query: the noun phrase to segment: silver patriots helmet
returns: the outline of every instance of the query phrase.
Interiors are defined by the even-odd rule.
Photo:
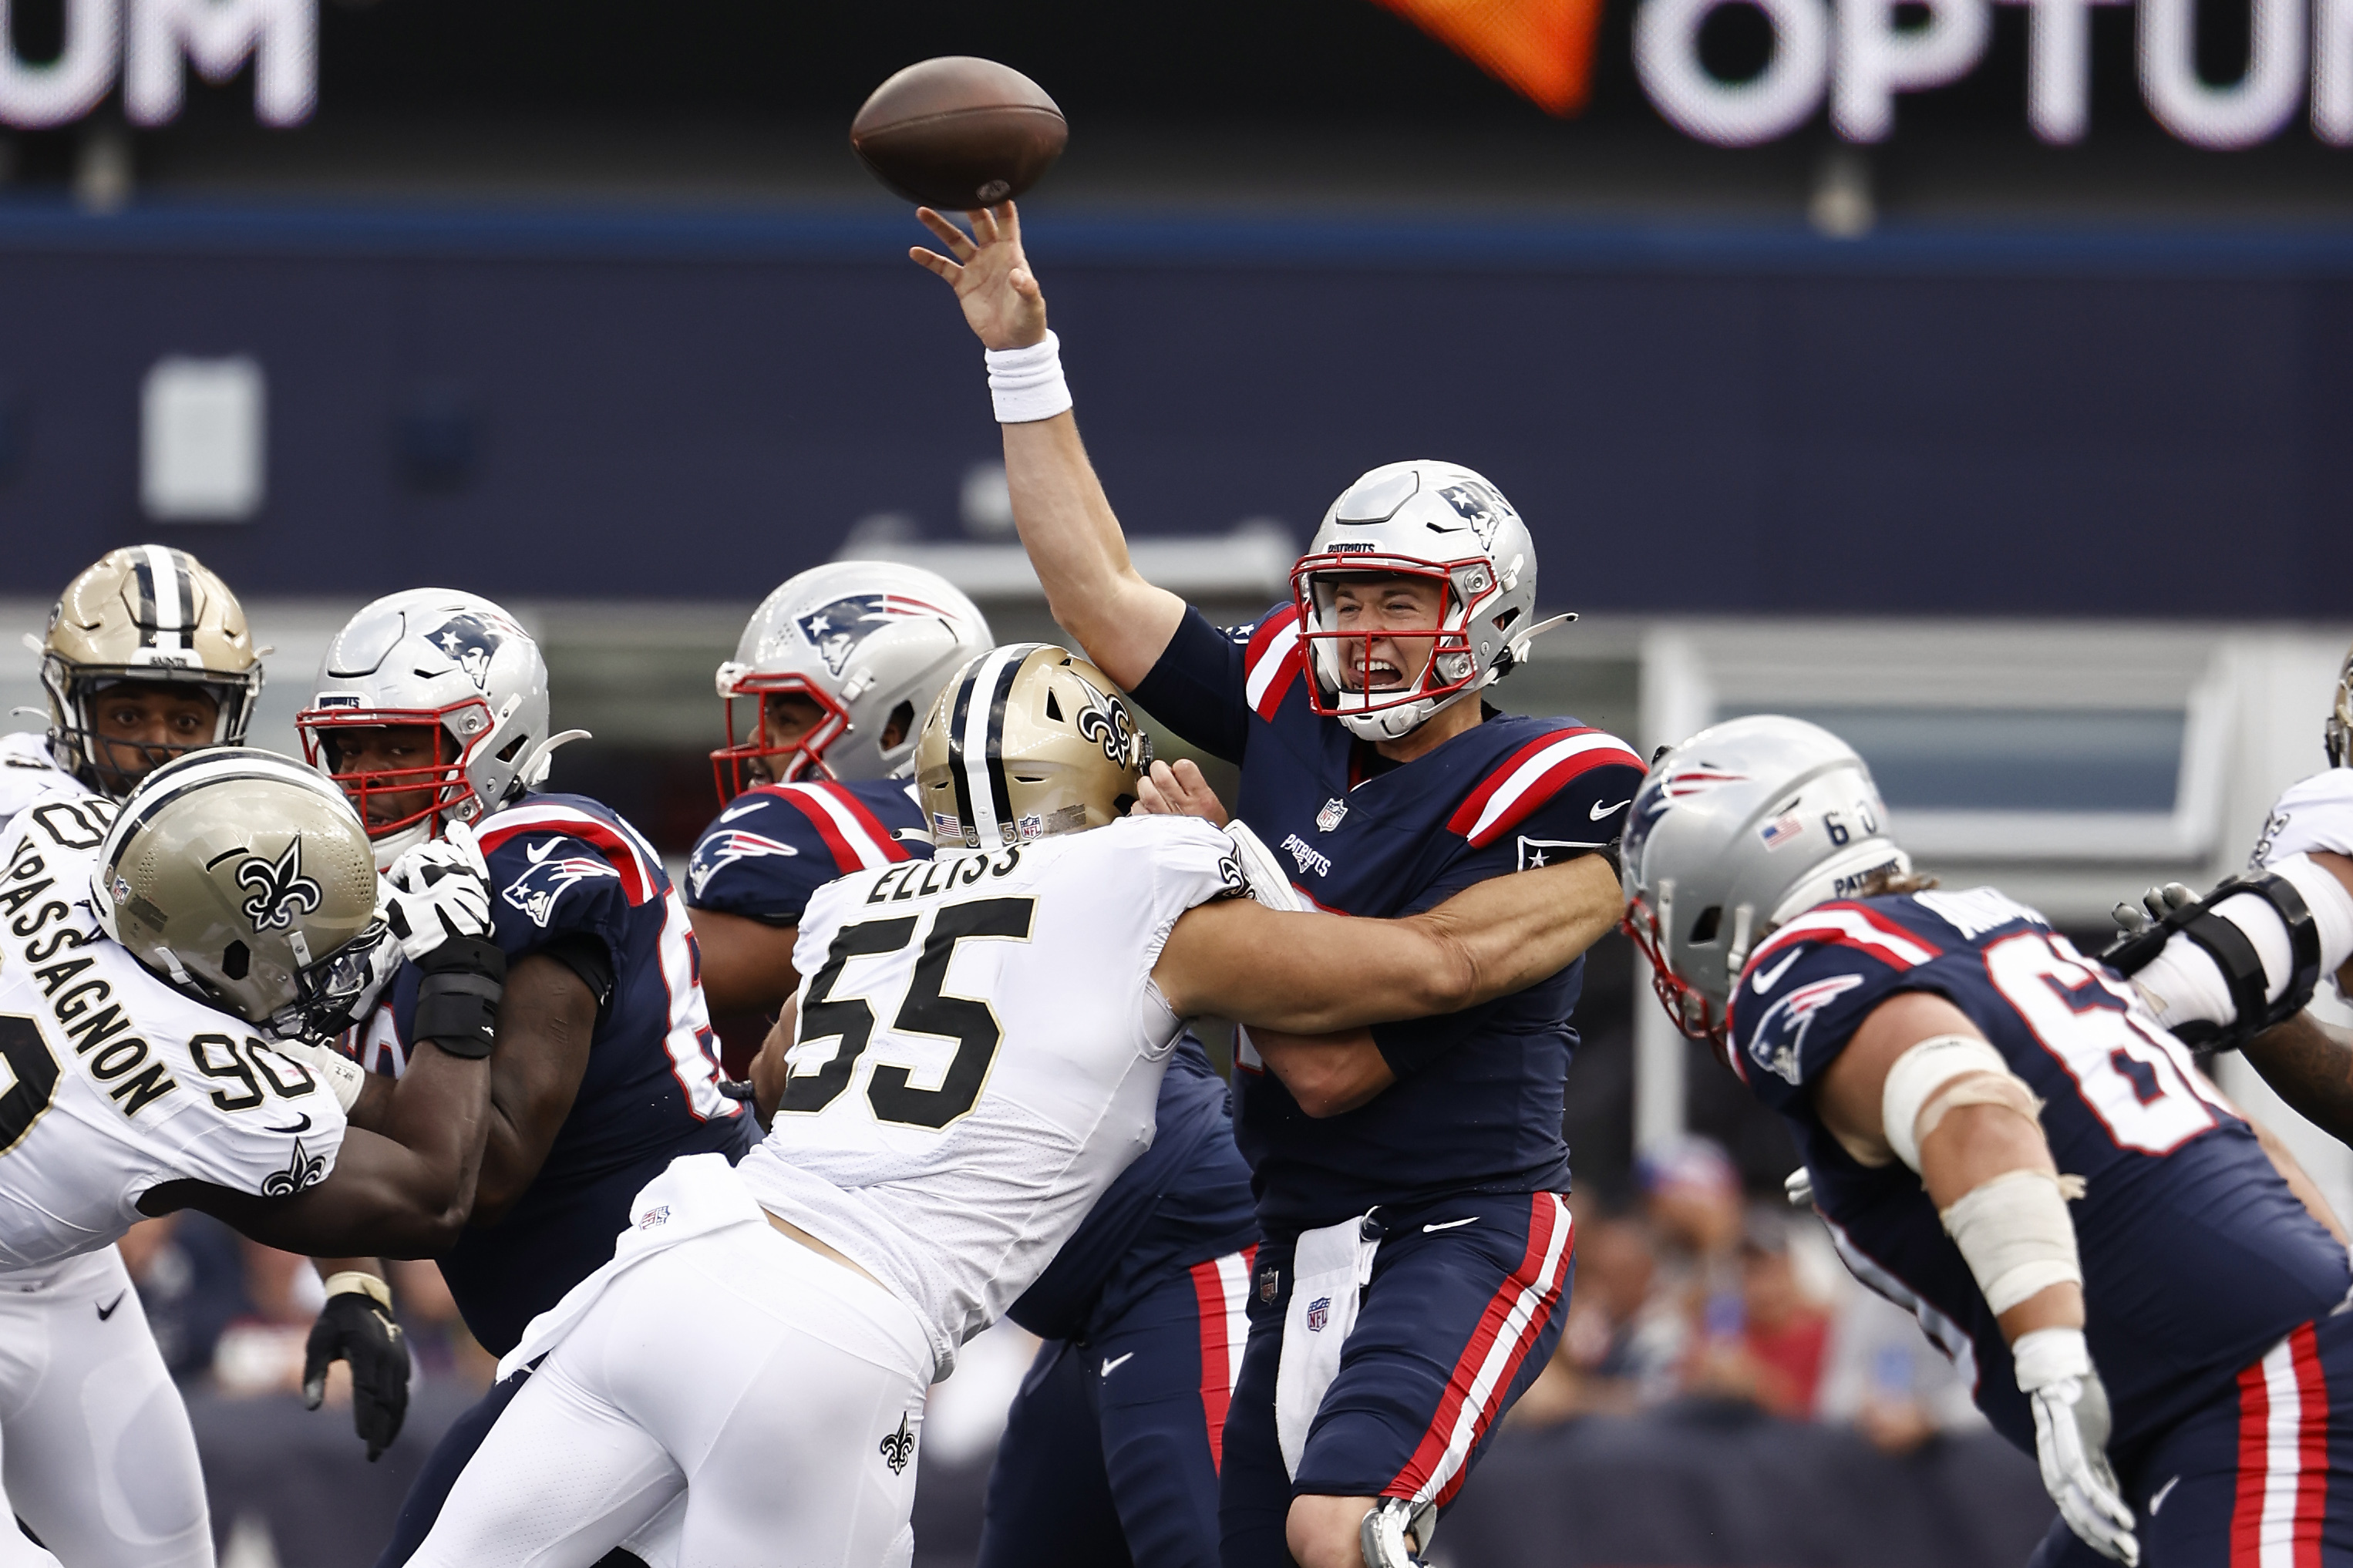
[[[1532,637],[1559,622],[1535,623],[1536,561],[1531,534],[1516,511],[1493,485],[1473,470],[1433,460],[1414,460],[1378,467],[1358,479],[1332,504],[1293,574],[1293,596],[1309,665],[1311,701],[1317,712],[1337,718],[1360,738],[1375,742],[1399,738],[1444,708],[1487,687],[1525,658]],[[1347,579],[1419,577],[1442,584],[1445,595],[1439,624],[1430,637],[1344,630],[1335,616],[1335,590]],[[1372,647],[1381,637],[1433,642],[1432,656],[1418,679],[1377,690]]]
[[[1864,762],[1837,736],[1810,721],[1763,714],[1732,720],[1705,730],[1655,759],[1633,801],[1621,849],[1628,904],[1625,930],[1651,963],[1655,991],[1680,1029],[1725,1051],[1725,1006],[1751,952],[1773,929],[1821,901],[1857,895],[1876,874],[1908,872],[1910,861],[1885,831],[1886,810]]]
[[[424,588],[387,595],[363,608],[332,638],[317,676],[312,700],[296,720],[309,762],[342,787],[366,825],[380,868],[387,868],[408,847],[437,836],[447,820],[471,821],[544,781],[554,747],[583,733],[551,734],[547,672],[537,644],[506,611],[487,598],[456,590]],[[343,743],[354,731],[386,727],[430,728],[438,748],[432,761],[417,766],[364,771],[345,765]]]
[[[728,743],[711,753],[722,804],[759,782],[787,782],[807,776],[851,780],[889,777],[913,768],[918,725],[952,674],[994,644],[986,618],[965,595],[939,575],[918,567],[884,562],[837,562],[797,574],[770,594],[747,623],[733,658],[718,666],[715,685],[724,705]],[[769,745],[765,722],[769,699],[785,693],[806,698],[823,711],[818,724],[792,746]],[[739,729],[738,700],[748,702],[748,722]],[[889,747],[882,741],[895,718],[899,733]]]

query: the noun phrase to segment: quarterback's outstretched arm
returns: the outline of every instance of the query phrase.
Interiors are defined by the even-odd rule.
[[[1008,480],[1017,528],[1042,584],[1054,619],[1078,640],[1090,659],[1122,688],[1133,689],[1158,661],[1184,616],[1184,601],[1144,580],[1133,566],[1119,522],[1086,454],[1072,413],[1066,410],[1043,419],[1002,425]],[[947,256],[915,247],[911,258],[951,283],[975,335],[991,351],[1029,348],[1045,341],[1048,330],[1042,292],[1023,254],[1015,205],[968,213],[970,237],[931,208],[919,209],[918,216],[946,247]]]
[[[1176,921],[1152,975],[1166,1001],[1181,1016],[1209,1014],[1271,1029],[1308,1036],[1461,1010],[1525,988],[1567,966],[1615,925],[1622,908],[1619,881],[1606,858],[1588,855],[1556,866],[1486,879],[1426,912],[1398,921],[1275,911],[1245,898],[1196,906]]]

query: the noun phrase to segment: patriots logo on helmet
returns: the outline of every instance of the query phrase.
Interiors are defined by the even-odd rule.
[[[251,855],[237,868],[237,883],[254,895],[244,901],[241,910],[256,932],[290,927],[295,915],[318,910],[324,895],[318,882],[303,875],[301,857],[301,840],[299,836],[290,841],[283,854],[273,863],[259,855]]]
[[[739,829],[729,829],[712,835],[698,847],[689,871],[689,884],[695,896],[700,897],[712,879],[726,867],[749,858],[797,856],[797,847],[761,835]]]
[[[839,676],[854,650],[870,636],[898,620],[948,616],[948,611],[903,595],[881,594],[850,595],[829,603],[796,620],[804,637],[817,648],[831,674]]]
[[[1482,545],[1492,544],[1494,534],[1504,520],[1514,515],[1508,502],[1486,486],[1467,481],[1440,489],[1437,493],[1477,532]]]
[[[1862,974],[1833,975],[1799,987],[1776,1001],[1759,1022],[1749,1043],[1749,1052],[1759,1067],[1778,1076],[1795,1087],[1801,1079],[1803,1042],[1816,1017],[1837,997],[1864,984]]]
[[[427,637],[429,641],[462,670],[479,689],[486,689],[491,661],[513,628],[496,626],[486,617],[468,611],[452,616]]]
[[[556,902],[565,891],[582,882],[606,877],[618,881],[620,874],[604,859],[589,856],[554,856],[558,842],[553,840],[526,850],[527,867],[523,874],[503,890],[501,897],[543,930],[549,925]]]

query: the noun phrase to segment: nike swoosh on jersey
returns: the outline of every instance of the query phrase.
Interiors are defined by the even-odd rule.
[[[1474,1215],[1447,1222],[1426,1224],[1421,1227],[1425,1234],[1434,1233],[1448,1230],[1477,1222],[1479,1216]]]
[[[96,1307],[97,1316],[100,1321],[108,1321],[123,1300],[127,1292],[120,1292],[112,1301],[103,1306]]]
[[[560,841],[554,837],[535,846],[525,846],[526,860],[534,865],[543,863],[558,848]]]
[[[2151,1496],[2147,1507],[2147,1513],[2153,1517],[2158,1513],[2164,1500],[2179,1483],[2181,1478],[2177,1474],[2169,1479]]]
[[[1115,1358],[1107,1360],[1103,1363],[1100,1375],[1105,1379],[1116,1369],[1133,1358],[1136,1352],[1131,1352]]]
[[[763,800],[754,800],[744,804],[729,806],[721,813],[718,820],[722,822],[731,822],[744,815],[759,809],[766,803]]]
[[[297,1133],[309,1130],[311,1126],[311,1119],[307,1113],[298,1113],[298,1121],[295,1125],[283,1127],[268,1127],[266,1131],[276,1133]]]
[[[1805,952],[1805,944],[1800,944],[1781,961],[1768,969],[1757,973],[1750,983],[1755,992],[1761,994],[1768,991]]]
[[[1588,809],[1589,820],[1598,821],[1630,804],[1630,799],[1611,804],[1596,803]]]

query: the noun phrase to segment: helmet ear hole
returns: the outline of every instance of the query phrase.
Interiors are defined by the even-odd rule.
[[[501,763],[512,763],[531,738],[526,732],[518,734],[496,755]]]
[[[1046,697],[1046,712],[1049,719],[1057,722],[1067,722],[1055,694],[1050,688]]]
[[[1694,924],[1689,941],[1694,945],[1708,945],[1715,940],[1721,922],[1724,908],[1720,905],[1712,905],[1703,910]]]
[[[241,941],[232,941],[224,951],[221,959],[221,973],[230,981],[243,981],[249,973],[250,952],[247,945]]]
[[[1130,814],[1136,804],[1136,797],[1131,795],[1122,794],[1115,796],[1113,804],[1114,816],[1124,817]]]

